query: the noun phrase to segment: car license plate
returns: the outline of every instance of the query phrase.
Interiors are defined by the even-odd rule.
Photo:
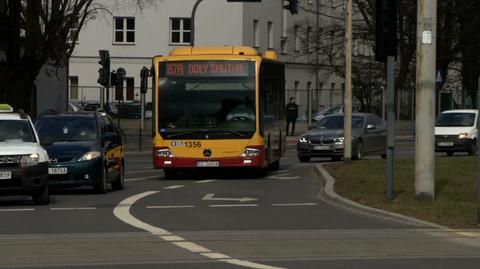
[[[326,145],[323,145],[319,146],[314,146],[313,149],[316,150],[329,150],[330,148],[330,146]]]
[[[0,171],[0,180],[5,180],[10,179],[12,178],[12,174],[11,171]]]
[[[198,161],[197,163],[197,167],[219,167],[219,161]]]
[[[48,169],[48,173],[51,175],[60,175],[67,174],[68,172],[67,168],[65,167],[53,167],[55,168],[50,168]]]
[[[452,142],[438,142],[438,143],[437,145],[441,147],[449,147],[454,146],[454,143]]]

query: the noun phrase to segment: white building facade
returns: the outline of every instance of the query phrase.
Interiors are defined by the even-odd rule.
[[[110,91],[110,100],[120,100],[127,101],[138,100],[140,96],[140,70],[143,66],[150,67],[152,57],[156,55],[167,55],[173,48],[190,45],[191,33],[191,13],[196,0],[158,0],[140,10],[132,1],[124,1],[126,4],[116,4],[107,8],[111,13],[101,12],[83,28],[79,35],[78,43],[69,65],[70,88],[69,99],[79,101],[99,101],[100,86],[97,82],[99,65],[99,50],[109,50],[112,70],[122,67],[126,70],[126,77],[123,86]],[[301,45],[305,40],[300,40],[300,28],[313,32],[321,22],[318,11],[323,7],[322,3],[331,0],[299,0],[299,14],[292,15],[283,8],[284,0],[266,0],[251,3],[229,2],[225,0],[203,0],[197,10],[195,20],[195,46],[241,45],[254,47],[261,53],[267,50],[275,50],[286,64],[286,79],[287,97],[296,97],[301,109],[307,109],[307,90],[311,90],[313,99],[312,108],[315,109],[341,102],[341,98],[333,100],[331,91],[325,95],[320,89],[330,89],[339,79],[328,70],[323,70],[317,63],[320,56],[313,47]],[[152,97],[150,88],[147,94],[147,101]],[[108,4],[113,1],[97,0]],[[308,38],[309,32],[303,39]]]

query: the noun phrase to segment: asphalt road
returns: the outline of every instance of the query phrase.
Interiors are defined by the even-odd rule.
[[[260,178],[240,170],[227,170],[218,172],[198,171],[183,174],[177,180],[164,180],[162,172],[153,170],[150,157],[146,155],[129,155],[126,164],[127,188],[122,191],[110,191],[104,195],[93,194],[88,188],[55,191],[52,196],[52,203],[47,206],[36,206],[26,197],[0,197],[0,268],[176,268],[255,268],[264,269],[299,268],[478,268],[480,264],[480,233],[475,231],[468,234],[422,227],[364,215],[323,202],[319,195],[319,182],[313,165],[327,159],[316,159],[311,163],[298,163],[294,147],[289,147],[280,169]],[[410,154],[410,145],[399,146],[405,155]]]

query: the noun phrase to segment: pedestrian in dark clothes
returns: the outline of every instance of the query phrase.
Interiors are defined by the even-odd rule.
[[[288,100],[290,100],[286,107],[286,121],[287,119],[286,131],[287,137],[289,133],[289,126],[291,122],[292,124],[291,137],[292,135],[293,137],[295,129],[295,125],[298,115],[298,106],[295,102],[295,98],[293,97],[292,97]]]

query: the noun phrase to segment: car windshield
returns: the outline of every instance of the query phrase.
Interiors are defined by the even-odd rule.
[[[435,126],[440,127],[462,127],[473,126],[475,121],[475,115],[477,114],[470,112],[456,112],[454,113],[441,113],[436,122]]]
[[[28,120],[0,120],[0,142],[36,142],[36,139],[33,130],[30,125]]]
[[[343,114],[338,116],[333,116],[327,117],[321,120],[316,126],[316,128],[323,129],[343,129],[344,127],[344,118]],[[364,118],[359,116],[353,116],[352,119],[352,128],[362,128],[364,125]]]
[[[81,141],[95,141],[98,135],[96,123],[93,117],[49,117],[47,118],[39,119],[36,123],[37,130],[42,141],[47,141],[52,143],[56,142]]]

